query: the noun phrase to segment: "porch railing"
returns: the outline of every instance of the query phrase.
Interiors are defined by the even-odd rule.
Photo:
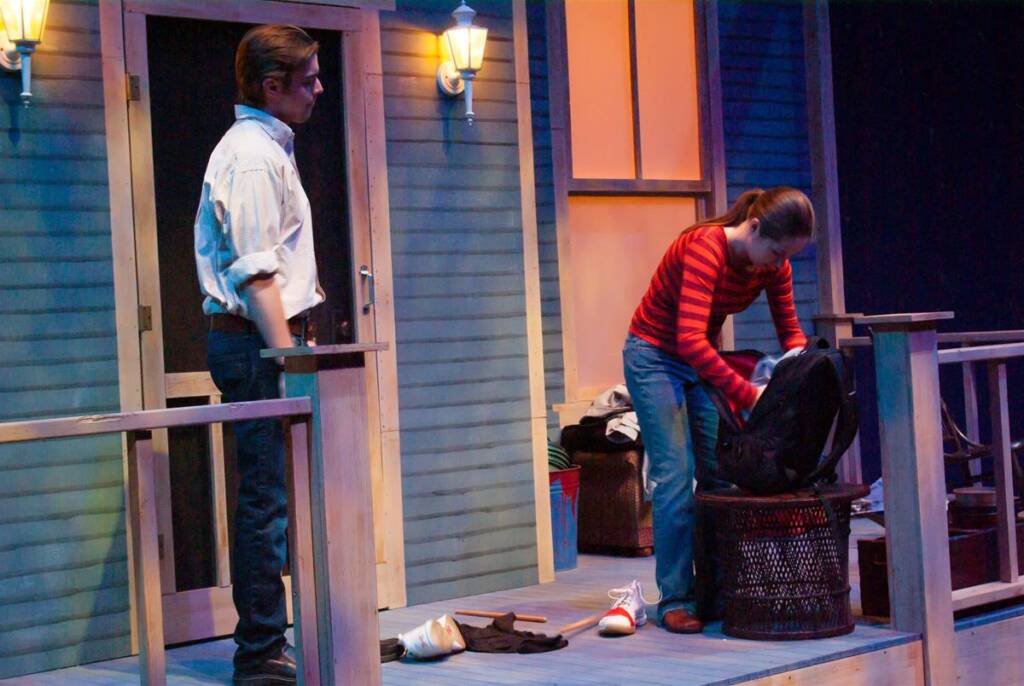
[[[871,326],[871,337],[842,337],[837,343],[844,348],[868,346],[873,347],[884,489],[890,609],[893,629],[922,634],[925,680],[927,684],[954,684],[957,678],[952,612],[1024,595],[1024,586],[1018,566],[1007,392],[1006,361],[1024,355],[1024,331],[1004,331],[937,334],[937,322],[954,317],[950,311],[855,317],[853,323]],[[940,364],[962,364],[968,437],[979,440],[976,365],[986,365],[995,479],[1000,580],[951,592],[951,581],[946,510],[946,489],[938,370]],[[961,346],[939,350],[940,344]]]
[[[299,682],[308,686],[324,684],[381,684],[376,586],[365,370],[365,356],[388,349],[385,342],[262,350],[262,356],[285,358],[286,399],[165,409],[0,424],[0,444],[119,433],[125,437],[128,473],[127,494],[133,573],[133,619],[137,624],[141,680],[143,684],[166,685],[166,668],[152,431],[180,427],[274,418],[284,420],[288,482],[289,551]]]
[[[152,437],[152,430],[258,419],[279,418],[285,421],[288,435],[289,531],[295,621],[294,626],[300,668],[306,684],[320,683],[316,633],[316,614],[312,599],[313,583],[311,519],[310,514],[309,455],[312,403],[308,397],[275,400],[18,422],[0,424],[0,444],[122,433],[126,440],[128,476],[127,490],[134,584],[132,609],[138,632],[141,683],[151,685],[166,685],[166,668],[164,644]]]

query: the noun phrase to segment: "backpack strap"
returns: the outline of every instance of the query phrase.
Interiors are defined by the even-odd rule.
[[[813,484],[813,492],[819,501],[825,513],[832,535],[832,542],[834,545],[835,560],[838,561],[844,560],[841,549],[841,542],[847,539],[848,533],[844,534],[841,529],[838,517],[834,509],[821,492],[817,483]],[[842,573],[837,569],[836,574]]]
[[[837,414],[836,425],[831,449],[827,457],[806,477],[802,480],[803,484],[814,484],[825,479],[834,481],[836,465],[852,442],[857,432],[858,426],[855,398],[856,392],[849,380],[849,371],[842,358],[842,353],[837,351],[837,354],[830,354],[826,356],[835,375],[835,379],[840,392],[840,406]],[[808,344],[809,349],[813,343],[817,347],[829,347],[827,341],[814,337]],[[847,388],[852,388],[846,393]]]
[[[704,388],[709,398],[716,409],[720,417],[730,432],[737,434],[742,431],[741,423],[734,413],[730,404],[723,391],[708,382],[702,380],[701,384]]]

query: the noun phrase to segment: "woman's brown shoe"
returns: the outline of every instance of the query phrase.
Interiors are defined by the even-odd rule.
[[[665,612],[662,618],[662,626],[667,630],[674,633],[682,633],[687,634],[700,633],[703,628],[703,623],[697,618],[690,614],[687,610],[680,608]]]

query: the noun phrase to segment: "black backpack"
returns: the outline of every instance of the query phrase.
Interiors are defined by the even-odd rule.
[[[759,495],[775,494],[836,481],[835,466],[856,435],[857,419],[854,388],[841,352],[832,347],[823,338],[811,338],[802,353],[778,362],[762,395],[745,423],[738,421],[722,391],[704,384],[720,415],[717,455],[720,478]],[[723,357],[735,367],[750,367],[764,354],[747,351],[736,353],[722,353]],[[835,428],[831,450],[827,456],[821,457],[834,422]]]

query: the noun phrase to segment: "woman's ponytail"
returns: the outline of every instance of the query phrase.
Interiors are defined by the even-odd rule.
[[[716,225],[721,226],[733,226],[737,225],[747,218],[750,209],[765,191],[759,188],[755,188],[744,192],[737,198],[729,209],[723,215],[700,221],[684,229],[683,234],[702,226]]]
[[[714,225],[723,226],[736,226],[749,218],[755,218],[760,221],[759,230],[763,235],[776,240],[799,237],[813,237],[815,220],[813,207],[805,194],[797,189],[785,187],[776,187],[768,190],[756,189],[749,190],[740,195],[726,213],[720,216],[700,221],[684,229],[685,233],[702,226]]]

